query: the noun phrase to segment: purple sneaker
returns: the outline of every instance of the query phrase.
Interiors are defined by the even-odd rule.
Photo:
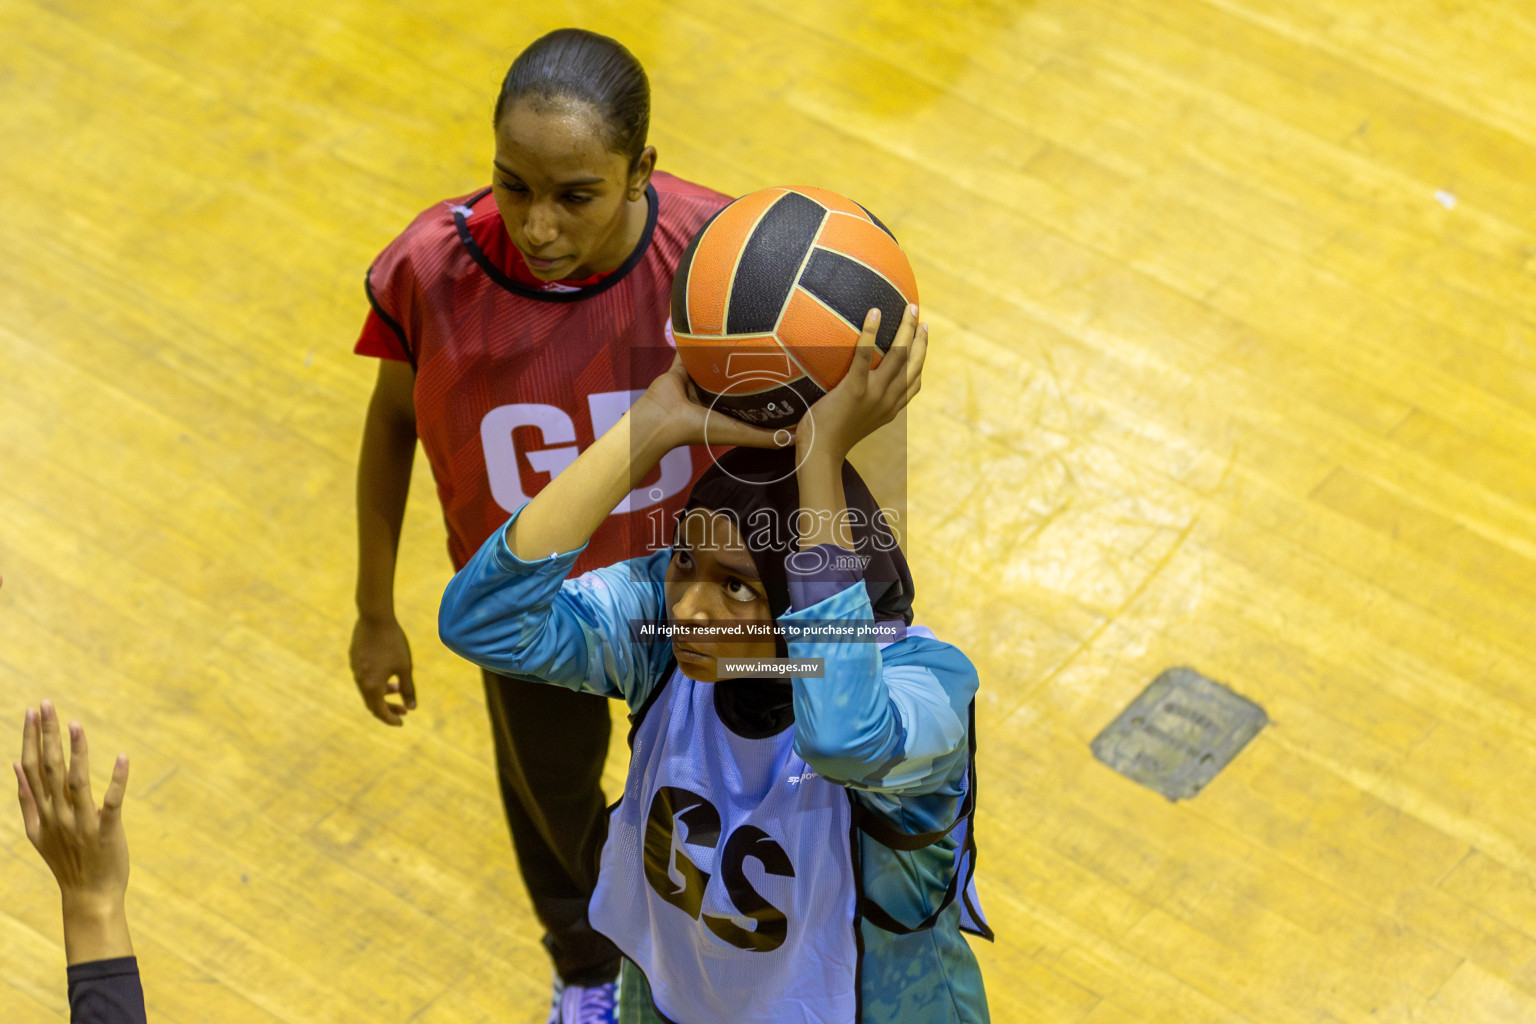
[[[618,1024],[618,980],[591,986],[578,986],[565,984],[556,976],[547,1024]]]

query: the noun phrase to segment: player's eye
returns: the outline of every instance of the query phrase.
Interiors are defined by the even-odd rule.
[[[588,203],[592,201],[593,195],[582,193],[576,194],[566,194],[564,197],[565,201],[573,205],[580,205]]]
[[[498,180],[497,184],[502,189],[515,194],[523,194],[527,192],[527,188],[520,183],[509,182],[505,180]]]
[[[686,571],[692,568],[692,562],[691,558],[687,552],[681,549],[674,550],[673,561],[674,565],[680,570]]]
[[[749,603],[757,599],[759,595],[750,585],[739,579],[731,578],[726,581],[725,586],[726,591],[732,600],[744,603]]]

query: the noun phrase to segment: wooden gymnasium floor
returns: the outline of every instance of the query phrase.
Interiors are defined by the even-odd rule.
[[[1536,1021],[1536,15],[1524,0],[1055,0],[907,5],[836,0],[541,3],[5,0],[0,16],[0,703],[11,758],[23,706],[49,694],[87,725],[99,756],[130,750],[131,919],[155,1022],[541,1022],[548,978],[499,817],[477,675],[435,641],[435,605],[448,573],[434,492],[419,461],[406,529],[398,602],[417,655],[421,710],[398,732],[366,716],[345,668],[352,580],[354,459],[373,366],[349,352],[365,309],[360,280],[371,257],[419,208],[488,179],[490,100],[513,53],[543,30],[574,22],[622,37],[651,70],[661,165],[732,193],[788,182],[850,192],[889,222],[914,258],[935,346],[910,438],[911,554],[923,619],[980,665],[981,885],[1001,941],[980,949],[996,1021],[1062,1024]],[[1264,705],[1274,722],[1196,799],[1174,805],[1097,764],[1088,743],[1163,667],[1189,664]],[[63,961],[54,889],[9,808],[0,814],[0,1019],[15,1024],[63,1018]]]

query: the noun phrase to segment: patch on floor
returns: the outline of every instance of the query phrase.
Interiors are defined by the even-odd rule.
[[[1174,801],[1191,798],[1213,779],[1270,720],[1261,706],[1188,668],[1172,668],[1163,672],[1113,721],[1090,744],[1095,757],[1113,769]]]

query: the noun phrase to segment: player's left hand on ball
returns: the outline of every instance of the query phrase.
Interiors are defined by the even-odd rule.
[[[631,410],[633,427],[647,432],[647,436],[660,436],[668,447],[697,444],[762,447],[768,448],[783,447],[792,439],[792,432],[771,430],[747,424],[725,413],[711,410],[698,401],[696,391],[679,354],[667,371],[655,379]]]
[[[928,326],[918,324],[916,306],[908,305],[889,350],[881,357],[879,366],[872,366],[877,351],[876,340],[881,318],[879,309],[869,310],[849,370],[840,382],[807,410],[797,432],[797,444],[803,453],[819,449],[839,462],[862,439],[892,421],[919,392],[928,339]]]

